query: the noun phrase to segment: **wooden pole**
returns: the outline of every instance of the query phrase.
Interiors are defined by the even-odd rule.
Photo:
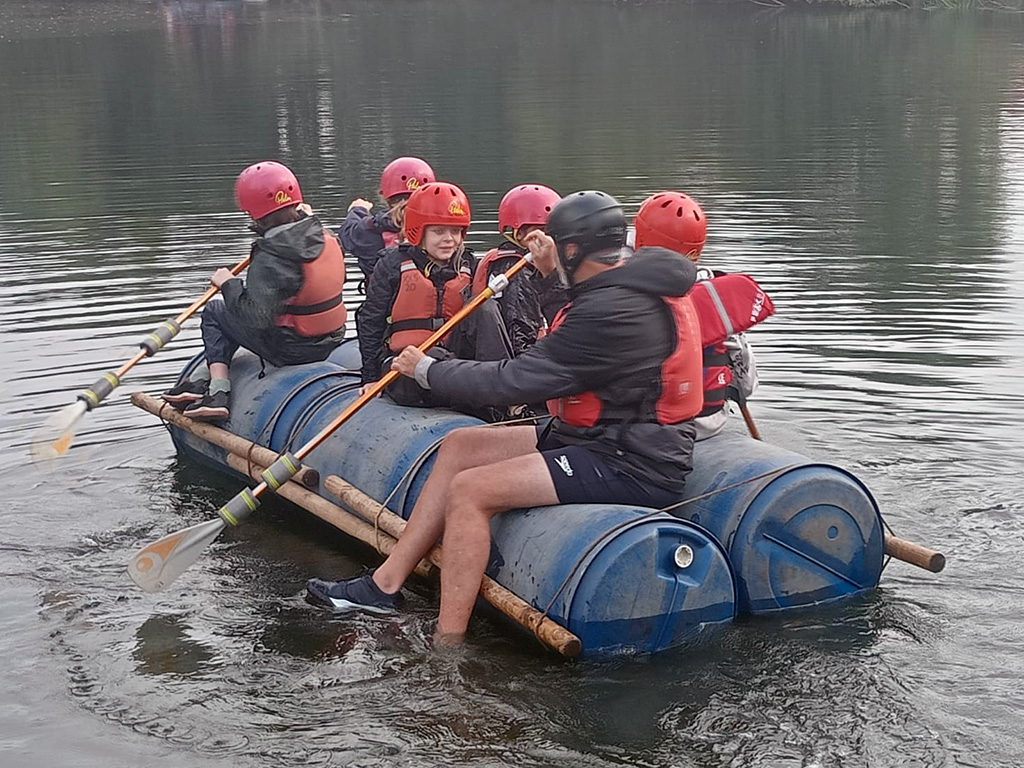
[[[944,554],[907,540],[886,533],[885,538],[885,553],[894,558],[911,564],[934,573],[939,573],[944,569],[946,560]]]
[[[762,439],[757,426],[753,419],[748,407],[745,403],[739,403],[739,407],[751,437],[756,440],[761,441]]]
[[[383,529],[375,530],[374,526],[307,489],[289,480],[278,489],[277,494],[298,505],[347,534],[369,545],[385,556],[390,553],[397,540]],[[227,460],[231,467],[242,474],[247,474],[255,479],[259,478],[265,467],[248,463],[246,459],[230,452]],[[426,560],[421,560],[414,571],[419,575],[429,578],[434,570],[433,565]]]
[[[485,575],[481,584],[480,593],[484,599],[522,626],[534,633],[541,642],[564,656],[575,657],[581,652],[580,639],[510,591]],[[344,504],[368,521],[377,521],[377,525],[396,539],[400,537],[406,526],[405,520],[338,476],[328,475],[324,480],[324,488],[338,496]],[[427,558],[437,566],[441,566],[442,549],[438,544],[429,551]]]
[[[258,463],[264,467],[269,466],[277,459],[277,454],[269,448],[263,447],[214,425],[189,418],[162,400],[142,392],[133,392],[130,399],[134,405],[155,415],[231,453],[244,458],[251,456],[254,463]],[[295,476],[295,480],[308,489],[315,490],[319,487],[320,477],[316,470],[303,465]]]

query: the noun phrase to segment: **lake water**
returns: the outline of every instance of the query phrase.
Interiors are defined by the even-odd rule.
[[[6,498],[0,528],[0,766],[173,766],[1017,766],[1024,762],[1021,551],[1024,537],[1024,18],[1016,14],[928,13],[735,3],[339,0],[332,2],[0,3],[0,478]],[[437,596],[410,592],[411,612],[397,619],[330,619],[301,600],[308,575],[352,575],[372,557],[328,528],[279,504],[225,539],[164,594],[147,596],[130,585],[123,565],[142,542],[206,518],[239,487],[175,456],[166,430],[126,399],[133,389],[162,390],[200,345],[195,322],[161,355],[138,366],[107,404],[90,415],[67,460],[50,470],[28,461],[29,437],[46,415],[131,355],[141,334],[192,301],[214,268],[239,261],[250,239],[231,197],[234,176],[256,159],[278,158],[292,166],[324,221],[336,224],[353,196],[373,196],[382,165],[405,152],[421,155],[470,194],[477,247],[494,244],[497,201],[512,184],[537,180],[563,191],[599,187],[619,197],[631,212],[653,190],[680,187],[702,201],[711,223],[705,263],[755,275],[772,293],[780,314],[753,334],[763,383],[751,407],[766,439],[852,470],[870,486],[896,532],[947,552],[950,566],[938,576],[893,562],[874,596],[832,610],[740,623],[711,648],[608,663],[563,663],[483,617],[462,652],[433,654],[428,644]]]

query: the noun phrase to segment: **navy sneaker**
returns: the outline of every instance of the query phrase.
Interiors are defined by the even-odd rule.
[[[306,585],[308,595],[317,602],[331,608],[336,614],[358,610],[376,614],[394,614],[402,607],[404,600],[401,593],[389,594],[384,592],[373,582],[371,572],[361,576],[346,580],[334,582],[311,578]]]
[[[184,415],[199,421],[208,421],[213,422],[226,421],[230,415],[229,408],[230,392],[219,391],[214,393],[209,393],[185,408]]]
[[[161,395],[162,399],[176,408],[180,410],[192,403],[201,400],[207,393],[209,381],[192,381],[187,379]]]

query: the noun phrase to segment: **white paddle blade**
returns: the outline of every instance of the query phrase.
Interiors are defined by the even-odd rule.
[[[69,448],[76,432],[79,423],[87,411],[86,403],[80,399],[52,414],[34,434],[30,448],[30,452],[33,459],[37,464],[56,459],[65,454]]]
[[[135,555],[128,565],[128,573],[135,584],[145,591],[151,593],[163,590],[196,561],[201,554],[219,535],[226,525],[223,520],[218,518],[170,534],[146,546]]]

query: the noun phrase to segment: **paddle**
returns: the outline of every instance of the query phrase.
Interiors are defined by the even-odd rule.
[[[52,414],[34,434],[30,450],[32,457],[36,461],[55,459],[66,453],[70,446],[80,422],[86,413],[99,405],[121,382],[122,377],[141,360],[154,355],[180,332],[181,325],[212,298],[220,289],[212,286],[176,317],[168,319],[139,342],[140,350],[127,362],[114,372],[107,372],[90,387],[79,393],[75,402]],[[247,257],[231,268],[232,274],[237,275],[249,265],[251,258]]]
[[[393,369],[365,390],[337,417],[297,451],[281,454],[261,475],[263,479],[254,489],[245,488],[218,510],[218,518],[170,534],[146,546],[135,555],[128,566],[129,575],[138,587],[148,592],[156,592],[165,588],[197,559],[201,553],[228,525],[237,526],[252,514],[259,506],[259,497],[267,491],[275,492],[296,474],[303,459],[365,405],[380,394],[400,374]],[[424,353],[436,344],[486,300],[506,287],[510,279],[532,261],[532,254],[526,254],[505,273],[492,277],[487,287],[465,305],[418,347]]]

